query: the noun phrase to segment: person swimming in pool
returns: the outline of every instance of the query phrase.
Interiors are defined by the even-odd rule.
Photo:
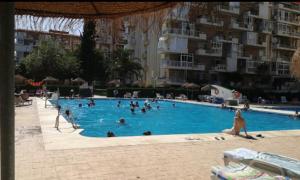
[[[138,109],[139,105],[138,100],[137,102],[136,100],[135,107],[137,107]]]
[[[175,109],[175,103],[172,104]]]
[[[135,110],[133,106],[132,107],[131,105],[130,110],[132,113],[133,114],[135,114]]]
[[[125,119],[123,118],[119,118],[121,119],[117,122],[120,124],[124,125],[125,123]]]
[[[82,107],[82,104],[81,103],[77,106]]]
[[[146,113],[146,109],[143,107],[141,110],[142,113]]]
[[[121,101],[118,101],[117,107],[120,107]]]
[[[233,127],[230,129],[226,129],[222,131],[222,132],[234,135],[239,135],[241,128],[243,128],[245,132],[246,136],[246,137],[250,137],[249,136],[246,129],[246,123],[244,119],[241,114],[241,110],[236,110],[235,116],[234,119]]]

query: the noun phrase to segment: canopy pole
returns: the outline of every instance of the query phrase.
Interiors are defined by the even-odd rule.
[[[14,118],[14,2],[0,2],[0,119],[1,153],[1,180],[14,180],[15,176],[15,152],[14,139],[15,135]]]

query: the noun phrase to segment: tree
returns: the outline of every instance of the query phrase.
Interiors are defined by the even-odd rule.
[[[52,76],[61,79],[69,78],[78,76],[80,65],[78,61],[74,55],[63,48],[63,46],[54,40],[50,38],[46,40],[42,40],[38,42],[38,47],[31,52],[21,63],[19,66],[19,72],[25,76],[36,80],[40,80],[48,76]]]
[[[113,52],[112,59],[110,62],[109,67],[110,77],[113,79],[120,79],[122,83],[125,83],[126,79],[129,79],[133,77],[133,76],[140,77],[141,75],[141,70],[143,69],[137,58],[132,58],[132,56],[131,51],[130,51],[123,49],[118,49]]]
[[[90,83],[94,80],[95,74],[95,68],[94,68],[96,63],[94,62],[96,61],[95,54],[95,38],[94,40],[95,32],[95,23],[93,20],[89,20],[84,22],[83,33],[81,36],[81,42],[79,52],[79,59],[81,63],[81,69],[82,67],[81,75],[84,79]]]

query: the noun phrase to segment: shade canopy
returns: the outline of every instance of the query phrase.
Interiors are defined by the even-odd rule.
[[[181,87],[188,88],[200,88],[200,86],[194,83],[185,83],[181,85],[183,86]]]
[[[79,77],[76,78],[71,80],[73,81],[71,82],[77,82],[84,83],[85,81],[85,80]]]
[[[25,84],[25,83],[27,79],[28,78],[26,78],[23,76],[18,74],[16,75],[15,76],[15,83],[18,84]]]
[[[166,8],[171,7],[177,4],[176,2],[15,2],[15,15],[29,15],[49,17],[54,17],[77,18],[114,18],[134,14],[151,12]]]
[[[214,85],[208,84],[204,86],[201,88],[201,91],[210,91],[212,89],[217,89]]]
[[[47,77],[41,81],[45,82],[58,82],[59,80],[50,76]]]

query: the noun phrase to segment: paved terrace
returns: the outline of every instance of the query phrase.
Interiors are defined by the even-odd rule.
[[[86,144],[79,141],[73,141],[75,137],[79,136],[77,131],[72,132],[68,130],[68,123],[62,123],[63,129],[60,136],[54,128],[54,120],[50,123],[51,119],[47,118],[46,112],[42,112],[40,106],[42,101],[38,98],[34,98],[33,105],[31,106],[16,107],[16,179],[25,180],[35,180],[52,179],[68,180],[89,179],[94,180],[101,179],[179,179],[210,179],[210,174],[211,166],[216,165],[223,165],[222,155],[224,150],[227,150],[240,147],[244,147],[260,151],[266,151],[289,156],[293,158],[300,159],[300,152],[298,148],[300,145],[300,138],[299,131],[263,132],[266,137],[262,139],[252,140],[220,134],[190,135],[176,137],[170,141],[159,141],[159,136],[144,137],[144,143],[134,143],[130,145],[125,143],[116,143],[113,145],[106,144],[110,139],[105,138],[105,145],[101,145],[101,137],[88,143],[86,148]],[[215,136],[223,136],[227,140],[214,140]],[[121,141],[118,138],[112,138],[111,142]],[[61,142],[64,137],[67,137],[64,143]],[[160,136],[163,140],[169,138]],[[57,147],[54,145],[57,140]],[[257,133],[249,133],[254,135]]]

